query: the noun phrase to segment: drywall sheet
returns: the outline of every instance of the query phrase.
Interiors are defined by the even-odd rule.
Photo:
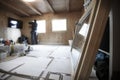
[[[63,75],[63,80],[72,80],[71,76],[69,76]]]
[[[38,57],[48,57],[50,53],[53,53],[49,51],[30,51],[28,55],[27,53],[27,56]]]
[[[63,59],[59,58],[61,59],[54,59],[50,65],[48,66],[47,71],[52,72],[60,73],[71,74],[72,72],[70,71],[72,71],[70,59]]]
[[[53,51],[59,46],[51,45],[31,45],[31,47],[32,47],[34,51],[49,51],[47,52],[52,51]]]
[[[21,65],[25,65],[23,64],[31,62],[35,60],[36,60],[36,58],[24,56],[25,57],[20,57],[9,61],[0,63],[0,69],[7,71],[9,71]]]
[[[8,80],[30,80],[32,79],[28,79],[15,76],[11,76],[13,77],[8,78]]]
[[[43,75],[42,74],[42,78],[46,79],[44,80],[50,80],[48,79],[53,80],[72,80],[71,74],[66,74],[57,72],[53,72],[45,71]]]
[[[30,80],[32,79],[28,79],[15,76],[13,76],[7,79],[8,80]],[[39,80],[45,80],[41,78],[40,78]]]
[[[76,67],[78,62],[81,57],[81,52],[80,52],[73,48],[71,53],[71,57],[73,57],[71,59],[73,64],[74,70]]]
[[[26,75],[39,77],[41,75],[42,71],[44,71],[51,60],[52,59],[47,58],[43,58],[42,57],[38,58],[34,58],[37,60],[33,60],[27,63],[26,63],[20,67],[14,70],[13,72],[17,72],[15,73]]]
[[[40,57],[47,57],[52,53],[58,48],[58,46],[44,45],[33,45],[31,46],[33,50],[34,51],[30,51],[28,55],[27,53],[27,56]]]
[[[55,50],[50,56],[56,58],[60,58],[65,57],[66,58],[70,57],[70,52],[71,54],[70,49],[70,47],[68,46],[61,46]]]
[[[49,79],[58,80],[60,79],[60,75],[56,74],[50,74]]]
[[[22,65],[23,64],[25,63],[23,62],[19,62],[14,60],[10,60],[12,61],[4,62],[0,63],[0,69],[7,71],[9,71],[17,67],[18,66]]]

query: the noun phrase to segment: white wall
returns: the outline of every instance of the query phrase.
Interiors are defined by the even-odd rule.
[[[20,29],[8,28],[3,28],[3,32],[2,30],[3,34],[3,39],[8,40],[6,39],[10,40],[14,40],[12,41],[17,42],[19,36],[20,37],[21,36],[21,32]]]

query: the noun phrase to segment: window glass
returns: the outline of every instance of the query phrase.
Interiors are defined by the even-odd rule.
[[[66,31],[67,29],[66,19],[56,19],[52,20],[52,31]]]
[[[46,21],[44,20],[38,20],[37,23],[37,32],[40,33],[46,33]]]

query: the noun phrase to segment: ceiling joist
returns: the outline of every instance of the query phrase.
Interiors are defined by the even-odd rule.
[[[22,10],[21,10],[14,6],[7,3],[2,0],[0,0],[0,4],[1,2],[2,4],[11,8],[27,16],[31,16],[30,15]]]
[[[29,3],[25,2],[21,0],[20,1],[22,2],[28,7],[39,15],[42,15],[42,13],[36,9]]]
[[[68,12],[70,8],[70,0],[66,0],[66,8]]]
[[[55,10],[54,9],[48,0],[44,0],[46,4],[53,13],[55,13]]]

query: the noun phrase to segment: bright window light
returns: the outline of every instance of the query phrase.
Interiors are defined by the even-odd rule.
[[[17,26],[17,21],[12,20],[10,23],[11,23],[11,27],[14,28],[18,27]]]
[[[38,20],[37,23],[37,33],[46,33],[46,21],[44,20]]]
[[[88,29],[89,29],[89,25],[85,23],[84,23],[82,27],[79,32],[79,34],[80,34],[85,37],[87,37]]]
[[[67,26],[66,19],[59,19],[57,20],[52,20],[52,31],[66,31],[67,30]]]
[[[22,0],[25,2],[34,2],[36,0]]]

